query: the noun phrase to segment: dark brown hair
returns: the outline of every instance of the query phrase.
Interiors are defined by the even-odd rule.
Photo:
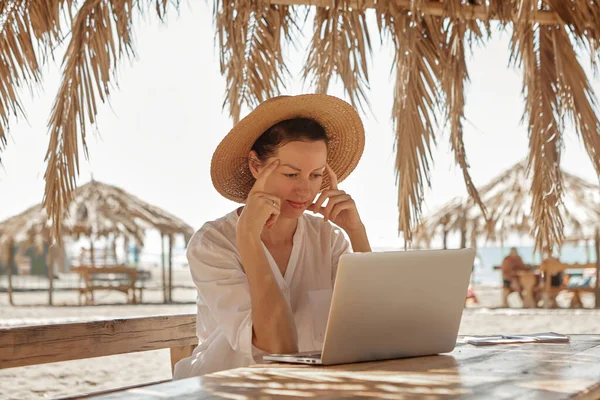
[[[324,141],[327,146],[329,141],[325,130],[319,123],[312,119],[306,118],[295,118],[282,121],[274,125],[264,132],[254,143],[251,150],[255,151],[259,160],[263,162],[273,155],[279,147],[293,141]]]

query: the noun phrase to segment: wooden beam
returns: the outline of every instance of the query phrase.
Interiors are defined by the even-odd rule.
[[[120,319],[75,323],[5,328],[0,328],[0,369],[105,356],[177,347],[197,345],[196,328],[196,314],[183,314],[179,315]]]
[[[488,7],[482,6],[462,5],[460,9],[462,19],[469,20],[479,19],[480,20],[500,20],[499,16],[493,13],[489,12]],[[270,4],[301,6],[331,7],[335,4],[333,0],[269,0]],[[529,22],[545,25],[563,25],[564,23],[556,13],[551,11],[536,11]],[[426,15],[437,16],[441,17],[446,15],[444,3],[429,1],[425,1],[420,11]],[[375,4],[374,0],[350,0],[347,7],[358,9],[374,8]],[[411,0],[395,0],[396,7],[407,9],[411,8]]]

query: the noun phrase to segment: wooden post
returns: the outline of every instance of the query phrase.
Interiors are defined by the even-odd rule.
[[[48,269],[49,287],[49,305],[52,306],[53,304],[53,277],[54,267],[53,269],[54,259],[52,249],[53,249],[52,244],[48,246],[46,261]]]
[[[123,235],[123,241],[124,239],[123,246],[124,254],[123,265],[128,265],[128,255],[129,239],[127,236]]]
[[[94,251],[94,243],[92,238],[90,235],[90,248],[91,266],[93,267],[95,266]]]
[[[463,215],[461,216],[460,229],[460,235],[461,233],[460,242],[460,248],[462,249],[466,248],[467,240],[467,223],[466,216],[463,212]]]
[[[596,262],[596,277],[595,298],[595,308],[600,310],[600,229],[596,231],[595,240]]]
[[[107,234],[105,237],[105,245],[103,257],[103,265],[106,266],[107,264],[108,259],[109,243],[109,237]]]
[[[448,231],[444,229],[443,234],[443,249],[447,249],[447,239]]]
[[[477,242],[476,244],[477,239],[477,235],[478,227],[476,222],[472,220],[471,224],[471,227],[469,243],[470,247],[474,249],[477,249]]]
[[[191,356],[196,346],[194,345],[185,345],[183,346],[179,346],[170,348],[170,352],[171,364],[172,373],[174,373],[175,364],[182,359],[186,358]]]
[[[118,264],[118,262],[116,254],[116,243],[117,237],[115,233],[113,233],[111,237],[112,237],[111,248],[112,256],[114,259],[115,264]]]
[[[14,251],[13,240],[11,239],[8,244],[8,249],[9,253],[8,262],[7,272],[8,276],[8,292],[9,304],[14,307],[13,297],[12,276],[14,260]]]
[[[164,234],[161,233],[161,257],[162,273],[163,295],[163,302],[167,304],[167,291],[166,268],[165,257],[164,238]]]
[[[173,256],[172,252],[173,248],[173,235],[169,233],[169,264],[168,262],[169,270],[169,275],[168,294],[168,298],[169,302],[172,302],[172,272]]]

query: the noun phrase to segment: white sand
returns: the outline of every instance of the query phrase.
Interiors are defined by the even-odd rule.
[[[171,377],[169,354],[168,350],[146,352],[0,370],[0,399],[35,399],[71,395],[166,379]],[[72,292],[60,292],[55,294],[55,307],[46,306],[48,295],[42,292],[30,293],[15,293],[16,308],[9,306],[6,293],[0,293],[0,326],[33,325],[124,317],[164,314],[195,313],[194,296],[194,290],[183,289],[174,291],[173,299],[187,304],[165,305],[161,304],[123,305],[124,295],[113,293],[99,296],[99,301],[110,304],[88,307],[78,307],[76,294]],[[459,334],[530,333],[548,331],[571,334],[582,333],[600,333],[600,310],[575,310],[561,309],[555,310],[493,309],[500,303],[500,290],[495,288],[480,288],[475,290],[481,301],[481,306],[467,308],[464,313]],[[145,301],[161,302],[161,292],[149,290],[145,295]],[[518,298],[513,294],[510,300],[511,306],[520,307]],[[584,298],[584,304],[589,307],[593,304],[593,296]],[[562,296],[558,301],[564,306],[569,300]]]

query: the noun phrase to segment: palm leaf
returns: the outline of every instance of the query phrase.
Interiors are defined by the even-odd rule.
[[[557,94],[560,98],[561,108],[573,123],[578,134],[583,142],[597,174],[600,178],[600,121],[598,117],[598,107],[595,94],[574,50],[568,34],[564,29],[552,28],[552,32],[554,56],[556,61]]]
[[[450,137],[452,149],[455,155],[455,160],[462,170],[468,193],[473,200],[480,208],[484,216],[487,217],[486,209],[474,184],[469,172],[469,167],[466,157],[466,152],[463,137],[463,128],[465,99],[464,97],[465,85],[469,80],[466,62],[465,42],[467,33],[467,22],[454,18],[447,26],[444,40],[446,53],[444,58],[445,64],[442,70],[442,86],[446,99],[448,119],[450,124]],[[481,33],[476,24],[472,24],[477,30],[471,31],[476,38],[481,39]],[[456,9],[450,9],[450,13],[458,13]],[[447,4],[455,4],[451,2]]]
[[[73,22],[71,38],[63,63],[62,81],[53,107],[49,123],[50,141],[46,156],[47,166],[45,174],[46,183],[43,204],[52,223],[53,236],[60,244],[62,221],[64,209],[72,198],[72,192],[76,185],[76,177],[79,171],[79,140],[87,157],[86,135],[88,124],[93,126],[96,122],[97,101],[106,102],[110,93],[111,79],[118,62],[125,55],[133,57],[132,17],[134,10],[140,3],[129,0],[86,0],[80,7]],[[161,18],[168,3],[164,0],[158,0],[156,6]]]
[[[26,117],[19,95],[20,91],[25,87],[31,87],[41,81],[41,73],[40,69],[60,35],[60,17],[61,11],[65,5],[70,8],[70,1],[36,1],[14,0],[0,2],[0,153],[6,145],[10,117]]]
[[[430,184],[431,145],[435,143],[435,127],[437,123],[434,113],[440,108],[441,98],[439,83],[441,76],[441,56],[440,45],[443,41],[441,30],[441,19],[434,17],[421,17],[419,13],[401,11],[393,15],[391,28],[395,37],[394,41],[398,46],[395,59],[396,79],[394,98],[393,119],[396,131],[396,165],[398,186],[399,230],[404,233],[405,245],[411,241],[412,232],[420,217],[425,183]]]
[[[592,65],[597,70],[597,59],[600,59],[600,30],[592,27],[600,27],[600,2],[597,0],[593,0],[578,2],[575,6],[571,2],[567,2],[563,0],[547,0],[546,2],[565,24],[567,29],[571,31],[576,41],[588,48]]]
[[[282,48],[283,38],[293,43],[296,26],[294,20],[295,16],[291,7],[284,5],[268,5],[258,2],[248,2],[234,1],[235,5],[221,3],[217,0],[214,5],[214,10],[217,29],[217,35],[221,51],[220,61],[222,74],[226,76],[227,87],[224,107],[228,105],[230,114],[235,124],[239,121],[243,105],[253,108],[265,100],[278,94],[289,72],[284,62]]]
[[[364,109],[368,105],[367,92],[369,84],[367,57],[371,55],[371,45],[364,9],[349,9],[347,0],[335,0],[331,6],[317,9],[314,20],[314,31],[303,74],[305,81],[308,80],[317,93],[327,93],[330,82],[334,75],[339,76],[352,105]]]
[[[515,27],[512,40],[512,58],[523,67],[524,79],[523,92],[526,97],[526,108],[524,116],[527,120],[530,138],[529,171],[532,175],[532,205],[531,212],[534,223],[535,249],[551,255],[554,245],[560,245],[564,238],[562,217],[559,207],[562,203],[563,193],[563,180],[560,168],[560,156],[562,145],[562,137],[564,129],[557,90],[557,71],[554,58],[555,46],[552,37],[552,27],[533,26],[527,22],[521,22]],[[529,5],[525,4],[521,14],[522,18],[528,18],[527,15],[535,10],[536,2],[532,0]]]

